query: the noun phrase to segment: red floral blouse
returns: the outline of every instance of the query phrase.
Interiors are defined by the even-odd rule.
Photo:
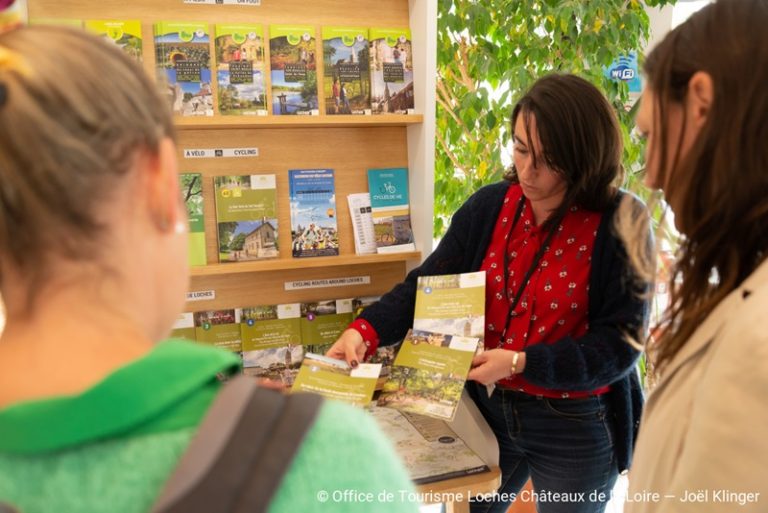
[[[485,344],[488,349],[500,347],[521,352],[528,346],[541,343],[553,344],[565,336],[581,337],[589,330],[588,315],[588,297],[592,250],[602,214],[574,207],[566,214],[541,257],[510,317],[509,308],[536,256],[547,237],[547,232],[536,226],[529,201],[524,199],[519,184],[510,187],[495,226],[491,241],[480,269],[487,271]],[[503,386],[535,395],[556,398],[570,397],[574,398],[605,393],[608,387],[590,391],[556,390],[543,388],[527,382],[520,373],[498,383]],[[505,244],[508,252],[508,276],[503,276]],[[524,204],[518,221],[513,223],[521,200]],[[505,342],[500,340],[508,318]]]

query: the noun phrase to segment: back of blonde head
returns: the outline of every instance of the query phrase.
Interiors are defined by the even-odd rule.
[[[109,199],[119,179],[129,172],[140,150],[156,154],[162,139],[173,135],[172,119],[166,103],[140,66],[123,54],[116,46],[78,30],[58,27],[28,27],[0,35],[0,190],[0,264],[0,284],[9,267],[20,274],[31,288],[45,279],[46,265],[51,257],[82,260],[96,258],[99,252],[99,239],[104,227],[97,217],[97,207]]]

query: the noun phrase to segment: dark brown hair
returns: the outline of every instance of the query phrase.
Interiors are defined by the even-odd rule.
[[[518,116],[523,115],[527,139],[531,141],[530,126],[531,115],[535,119],[543,155],[533,155],[535,165],[537,158],[543,158],[548,166],[562,176],[566,180],[567,188],[563,203],[549,220],[559,219],[573,204],[594,211],[604,211],[614,198],[618,184],[623,179],[622,156],[622,140],[615,112],[602,93],[591,83],[577,76],[568,74],[554,74],[541,77],[515,105],[511,118],[513,133]],[[519,182],[513,165],[505,177],[514,183]]]
[[[675,222],[684,235],[670,279],[671,304],[662,321],[663,331],[652,350],[661,370],[680,350],[696,329],[721,301],[750,275],[765,258],[768,247],[768,62],[768,44],[764,35],[768,22],[768,3],[764,0],[720,0],[705,7],[667,35],[648,57],[645,64],[649,88],[655,93],[654,120],[660,159],[660,182],[665,184],[665,196],[674,208]],[[685,101],[690,79],[698,71],[707,72],[713,81],[714,96],[707,118],[690,150],[683,157],[679,140],[668,145],[669,130],[666,121],[670,106]]]
[[[47,264],[53,255],[69,259],[94,260],[99,253],[103,224],[97,217],[97,207],[111,198],[120,178],[129,172],[140,149],[156,154],[162,139],[173,135],[173,125],[168,106],[142,68],[114,46],[81,30],[39,26],[14,30],[0,36],[0,85],[5,99],[0,106],[0,251],[4,260],[27,280],[31,293],[45,280]],[[0,282],[7,269],[0,269]]]

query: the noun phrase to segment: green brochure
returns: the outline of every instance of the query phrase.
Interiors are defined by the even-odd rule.
[[[194,317],[195,333],[197,342],[215,346],[234,352],[240,352],[241,348],[240,309],[228,309],[226,310],[203,311],[194,313]]]
[[[485,284],[486,280],[485,271],[450,275],[418,277],[415,308],[414,329],[461,336],[479,338],[481,347],[484,334]]]
[[[185,339],[195,341],[196,339],[193,313],[181,313],[179,316],[173,326],[170,336],[170,338],[179,339]]]
[[[288,385],[292,384],[304,355],[301,336],[301,313],[300,304],[265,305],[243,308],[241,318],[241,332],[243,355],[243,364],[246,374],[266,378],[276,381],[280,381]]]
[[[396,357],[389,379],[385,384],[378,401],[378,405],[446,420],[453,420],[472,361],[478,345],[478,338],[449,335],[417,330],[409,330]]]
[[[364,407],[370,403],[374,393],[376,384],[381,368],[381,364],[359,364],[357,368],[353,369],[343,360],[337,360],[314,354],[308,353],[305,357],[292,389],[295,392],[306,392],[317,393],[331,399],[338,400]]]

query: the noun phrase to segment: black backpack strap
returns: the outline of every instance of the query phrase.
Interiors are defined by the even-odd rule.
[[[265,512],[305,435],[313,423],[322,402],[322,397],[312,394],[296,394],[288,395],[257,387],[252,378],[240,376],[227,383],[212,404],[191,443],[152,509],[152,513],[209,513],[213,511],[224,513],[256,513]]]

